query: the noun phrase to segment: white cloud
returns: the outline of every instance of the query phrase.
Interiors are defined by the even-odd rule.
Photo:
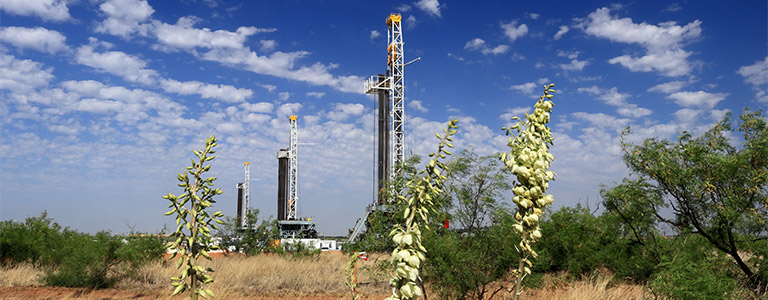
[[[530,112],[531,111],[529,107],[512,107],[514,108],[509,108],[505,110],[505,112],[500,115],[499,114],[499,119],[503,120],[503,121],[507,122],[511,121],[514,117],[523,118],[524,118],[525,114]]]
[[[529,13],[528,15],[531,19],[535,20],[539,19],[540,15],[541,14],[533,13]]]
[[[319,99],[320,98],[324,97],[325,93],[323,92],[307,92],[306,95],[308,97],[314,97]]]
[[[298,111],[302,108],[302,104],[298,103],[286,103],[279,106],[276,112],[278,116],[279,117],[283,117],[291,115],[296,115]]]
[[[677,104],[683,107],[688,108],[702,108],[711,109],[715,107],[719,102],[725,99],[729,95],[726,93],[710,93],[702,91],[691,92],[684,91],[680,92],[676,92],[668,96],[667,98],[674,100]]]
[[[35,15],[46,21],[64,21],[70,19],[70,15],[67,6],[68,0],[4,0],[0,2],[0,10],[3,10],[10,14],[25,16]]]
[[[170,24],[154,21],[154,33],[160,44],[160,49],[167,50],[183,50],[190,51],[196,48],[215,49],[245,49],[244,42],[250,36],[259,33],[277,31],[273,28],[260,28],[249,26],[241,26],[234,32],[223,30],[217,30],[213,31],[208,28],[197,29],[193,27],[199,20],[193,17],[180,17],[176,24]]]
[[[264,52],[270,52],[274,50],[277,47],[278,43],[274,40],[263,40],[259,41],[260,45],[261,45],[260,50]]]
[[[352,103],[346,104],[338,103],[334,105],[334,109],[327,114],[328,119],[339,122],[344,120],[350,117],[363,115],[365,108],[362,104],[356,103]]]
[[[681,81],[672,81],[665,83],[659,84],[648,89],[649,92],[658,92],[662,93],[669,94],[679,91],[686,85],[686,83]]]
[[[230,85],[218,84],[209,84],[197,81],[190,81],[182,82],[171,79],[164,79],[159,81],[161,86],[166,92],[176,93],[182,95],[189,95],[196,94],[205,99],[216,99],[224,102],[237,103],[242,102],[249,98],[253,95],[253,91],[249,89],[239,88]]]
[[[79,63],[94,68],[98,70],[120,76],[127,81],[151,85],[156,81],[159,74],[154,70],[145,68],[147,64],[145,61],[135,56],[119,51],[109,51],[102,53],[95,53],[93,46],[85,45],[77,48],[75,60]]]
[[[150,6],[146,0],[108,0],[99,6],[101,12],[107,16],[107,19],[98,24],[94,31],[120,36],[126,38],[132,34],[137,32],[145,37],[150,29],[150,24],[146,22],[155,10]]]
[[[536,83],[532,82],[529,82],[521,84],[510,86],[511,89],[516,90],[524,94],[531,95],[534,93],[534,89],[538,86]]]
[[[275,106],[271,103],[265,102],[261,102],[257,103],[243,103],[239,106],[249,112],[264,113],[271,113]]]
[[[415,16],[414,15],[410,15],[406,18],[405,22],[406,24],[406,28],[411,29],[413,29],[417,26],[418,22]]]
[[[32,49],[43,52],[54,53],[68,49],[65,43],[66,37],[59,32],[54,30],[49,30],[42,27],[29,28],[21,27],[11,27],[0,28],[0,41],[11,44],[18,48],[25,49]]]
[[[751,84],[756,93],[756,100],[763,102],[768,102],[768,55],[764,60],[755,62],[753,65],[746,66],[742,66],[738,71],[739,74],[744,77],[744,81]]]
[[[277,89],[277,86],[269,84],[263,84],[260,86],[270,92],[272,92]]]
[[[421,100],[411,100],[409,101],[408,102],[408,108],[413,109],[419,112],[423,113],[427,113],[428,111],[428,109],[427,108],[423,106],[423,104]]]
[[[680,4],[678,3],[671,3],[664,9],[662,10],[665,12],[676,12],[682,10],[682,8]]]
[[[556,40],[558,40],[569,31],[569,27],[564,25],[562,25],[554,36],[553,38]]]
[[[506,37],[512,42],[528,33],[528,28],[526,24],[522,24],[518,26],[514,26],[518,23],[515,21],[505,24],[503,22],[500,26],[503,31]]]
[[[430,15],[434,17],[441,17],[441,15],[440,8],[441,10],[440,4],[438,0],[420,0],[414,4],[423,11]]]
[[[380,36],[381,36],[381,33],[379,31],[375,30],[371,30],[370,33],[369,38],[372,40],[374,40]]]
[[[500,45],[490,48],[483,39],[478,38],[474,38],[466,43],[464,49],[476,51],[480,51],[482,54],[487,55],[492,54],[494,55],[503,54],[509,51],[509,45]]]
[[[30,60],[20,60],[10,55],[0,54],[0,90],[9,90],[21,93],[25,93],[31,91],[36,88],[47,86],[54,77],[52,74],[52,68],[45,68],[41,63]]]
[[[628,55],[624,55],[608,60],[612,64],[619,64],[635,72],[648,72],[655,71],[667,76],[674,77],[690,74],[692,67],[687,58],[693,53],[681,49],[685,44],[699,37],[701,33],[701,21],[696,20],[684,26],[680,26],[673,22],[665,22],[654,25],[644,23],[634,23],[632,19],[615,17],[610,14],[610,9],[604,7],[590,13],[586,20],[579,25],[587,34],[608,39],[615,42],[638,44],[645,48],[646,54],[640,58]]]
[[[411,10],[413,8],[410,5],[406,4],[402,4],[398,6],[397,6],[396,10],[402,12],[407,12]]]
[[[600,89],[596,86],[590,86],[592,87],[578,88],[577,91],[583,93],[587,93],[595,96],[606,104],[617,108],[617,112],[622,116],[634,118],[645,117],[653,112],[649,109],[643,108],[626,100],[631,96],[623,93],[619,93],[617,88],[613,87],[607,90]]]
[[[281,101],[286,101],[291,98],[292,93],[290,92],[282,92],[278,93],[278,99]]]

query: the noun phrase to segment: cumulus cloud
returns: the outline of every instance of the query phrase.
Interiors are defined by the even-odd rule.
[[[504,35],[508,38],[510,42],[514,42],[517,39],[527,34],[528,32],[528,28],[526,24],[522,24],[516,27],[517,21],[513,21],[509,23],[502,23],[500,26],[503,31],[504,31]]]
[[[181,95],[189,95],[196,94],[205,99],[216,99],[224,102],[237,103],[242,102],[249,98],[253,95],[253,91],[249,89],[239,88],[230,85],[218,84],[210,84],[197,81],[190,81],[182,82],[171,79],[164,79],[159,81],[163,90]]]
[[[20,60],[10,55],[0,54],[0,90],[8,90],[20,93],[25,93],[34,90],[35,88],[47,86],[54,77],[52,74],[52,68],[45,68],[41,63],[30,60]]]
[[[350,117],[359,116],[363,114],[366,108],[361,104],[357,103],[352,103],[346,104],[338,103],[334,105],[334,109],[327,114],[328,119],[335,121],[342,121]]]
[[[658,92],[662,93],[669,94],[679,91],[686,85],[686,83],[681,81],[672,81],[665,83],[659,84],[648,89],[649,92]]]
[[[154,84],[159,75],[156,71],[146,68],[147,64],[144,60],[121,51],[107,51],[102,53],[94,52],[94,47],[89,45],[85,45],[77,48],[75,60],[79,63],[91,67],[100,71],[120,76],[125,80],[131,82],[137,82],[149,85]]]
[[[626,100],[631,96],[629,94],[619,93],[617,88],[613,87],[607,90],[598,88],[597,86],[593,86],[589,87],[578,88],[577,91],[581,93],[586,93],[595,96],[606,104],[617,108],[617,113],[624,117],[639,118],[649,115],[653,112],[649,109],[640,107],[636,104],[630,103]]]
[[[561,39],[563,35],[564,35],[569,31],[569,27],[564,25],[563,25],[561,26],[560,26],[558,31],[556,33],[553,38],[556,40],[557,40]]]
[[[381,33],[379,31],[375,30],[371,30],[369,36],[370,39],[373,40],[374,40],[380,36],[381,36]]]
[[[270,52],[274,50],[277,47],[278,43],[274,40],[263,40],[259,41],[260,45],[261,45],[260,50],[264,52]]]
[[[307,92],[306,95],[307,97],[311,97],[318,98],[318,99],[324,97],[325,93],[323,92]]]
[[[560,68],[565,71],[580,71],[584,69],[590,62],[590,60],[578,60],[579,53],[578,51],[570,52],[558,51],[557,55],[561,57],[565,57],[572,60],[567,64],[559,64]]]
[[[265,102],[261,102],[257,103],[244,103],[240,104],[240,107],[249,112],[262,113],[270,113],[273,111],[274,107],[275,106],[271,103]]]
[[[98,24],[94,31],[120,36],[126,38],[135,33],[145,36],[148,32],[151,24],[147,23],[150,16],[154,13],[154,9],[150,6],[146,0],[108,0],[100,5],[99,8],[103,14],[107,16],[105,20]]]
[[[754,64],[746,66],[742,66],[738,71],[739,74],[744,77],[744,82],[751,84],[753,89],[756,93],[756,99],[761,102],[768,102],[768,55],[764,60],[755,62]]]
[[[617,42],[632,44],[638,44],[644,47],[646,51],[644,56],[638,57],[627,55],[618,56],[609,60],[610,64],[619,64],[634,72],[649,72],[654,71],[670,77],[680,76],[689,74],[692,69],[691,63],[687,60],[692,53],[682,48],[685,44],[698,38],[701,33],[701,21],[696,20],[683,26],[678,25],[674,22],[665,22],[654,25],[644,23],[634,23],[631,18],[621,18],[611,15],[611,9],[603,7],[593,12],[579,25],[587,34]]]
[[[441,15],[440,8],[441,10],[440,4],[438,0],[420,0],[414,4],[423,11],[430,15],[434,17],[441,17]]]
[[[36,16],[46,21],[64,21],[70,19],[70,15],[67,5],[69,1],[65,0],[5,0],[0,2],[0,10],[3,10],[10,14],[25,16]]]
[[[686,108],[702,108],[711,109],[715,107],[719,102],[725,99],[729,95],[726,93],[712,93],[701,91],[691,92],[685,91],[680,92],[676,92],[666,97],[672,100],[679,105]]]
[[[479,38],[476,38],[471,40],[466,43],[464,49],[469,50],[475,51],[479,51],[485,55],[493,54],[494,55],[503,54],[509,51],[509,45],[500,45],[493,47],[488,46],[484,40]]]
[[[8,27],[0,28],[0,41],[8,43],[20,49],[32,49],[43,52],[54,53],[65,50],[69,47],[65,44],[66,37],[59,32],[54,30],[49,30],[42,27],[27,28],[10,26]]]
[[[522,118],[526,115],[525,114],[530,112],[532,110],[528,107],[512,107],[514,108],[509,108],[504,111],[505,112],[499,115],[499,119],[500,119],[506,122],[510,121],[515,117]]]
[[[428,111],[428,109],[427,108],[423,106],[423,104],[421,100],[411,100],[409,101],[408,102],[408,108],[413,109],[419,112],[423,113],[427,113]]]
[[[540,78],[534,82],[529,82],[521,84],[511,86],[510,89],[516,90],[522,93],[527,95],[532,96],[536,94],[536,89],[541,87],[546,84],[550,83],[548,78]]]

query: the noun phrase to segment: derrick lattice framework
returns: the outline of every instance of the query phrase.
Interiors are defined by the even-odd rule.
[[[242,227],[248,227],[249,225],[247,222],[247,217],[249,205],[249,198],[250,200],[249,193],[250,177],[249,166],[249,162],[244,162],[244,172],[243,193],[244,211],[240,217],[242,218],[241,221]]]
[[[298,147],[297,117],[298,116],[293,115],[289,117],[290,123],[290,133],[289,156],[289,191],[288,200],[287,220],[295,220],[297,215],[297,211],[296,207],[298,200]]]
[[[398,168],[405,162],[405,142],[404,125],[405,121],[404,104],[404,60],[404,47],[401,23],[401,14],[392,14],[385,20],[388,28],[387,59],[387,74],[374,75],[363,84],[366,94],[378,94],[380,104],[379,108],[380,114],[389,113],[389,124],[380,124],[379,145],[379,181],[387,180],[390,193],[388,199],[395,199],[402,191],[402,186],[394,186],[395,179],[399,174]],[[380,131],[386,125],[387,130]],[[380,193],[383,187],[379,186]],[[388,106],[382,101],[387,101]]]

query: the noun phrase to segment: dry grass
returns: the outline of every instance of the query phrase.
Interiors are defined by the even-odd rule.
[[[248,257],[237,255],[215,259],[208,263],[215,271],[214,276],[215,282],[209,287],[217,293],[217,299],[309,299],[315,300],[349,299],[349,292],[344,283],[344,270],[349,256],[338,253],[324,253],[315,259],[296,260],[276,255],[263,255]],[[185,299],[184,296],[171,297],[170,277],[176,275],[175,261],[159,261],[143,268],[138,274],[120,279],[115,289],[94,291],[83,289],[73,289],[40,287],[39,279],[43,272],[29,265],[20,265],[14,268],[0,269],[0,299]],[[591,278],[575,282],[561,282],[555,276],[544,280],[544,288],[525,291],[522,298],[528,300],[643,299],[643,286],[623,284],[611,284],[611,275],[599,275]],[[376,266],[379,262],[389,259],[386,255],[372,255],[369,261],[359,263],[358,293],[365,299],[384,299],[389,291],[387,273]],[[498,294],[494,299],[506,299],[509,295]],[[436,294],[429,293],[430,299],[436,299]]]
[[[0,287],[12,287],[35,286],[41,285],[40,280],[44,274],[43,271],[30,264],[19,264],[11,268],[0,268]]]

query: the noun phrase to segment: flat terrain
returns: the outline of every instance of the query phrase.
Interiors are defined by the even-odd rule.
[[[276,255],[263,255],[248,257],[238,255],[216,258],[208,263],[215,271],[214,276],[215,282],[209,286],[217,294],[217,299],[312,300],[350,299],[349,291],[344,284],[344,270],[349,258],[339,253],[324,253],[316,258],[293,259]],[[40,282],[43,271],[28,265],[22,265],[12,268],[0,268],[0,299],[188,299],[188,295],[171,297],[170,277],[176,274],[175,264],[168,261],[160,261],[145,267],[137,274],[120,279],[115,288],[98,290],[74,288],[44,287]],[[610,285],[610,276],[599,276],[595,278],[568,283],[559,282],[555,279],[545,280],[544,288],[525,291],[525,300],[551,299],[556,300],[617,299],[642,299],[642,286],[624,284]],[[385,299],[389,292],[387,271],[377,266],[389,257],[374,254],[369,261],[360,261],[358,270],[359,280],[358,292],[362,299]],[[493,299],[504,299],[508,296],[503,290]],[[435,293],[428,293],[429,299],[437,299]]]

